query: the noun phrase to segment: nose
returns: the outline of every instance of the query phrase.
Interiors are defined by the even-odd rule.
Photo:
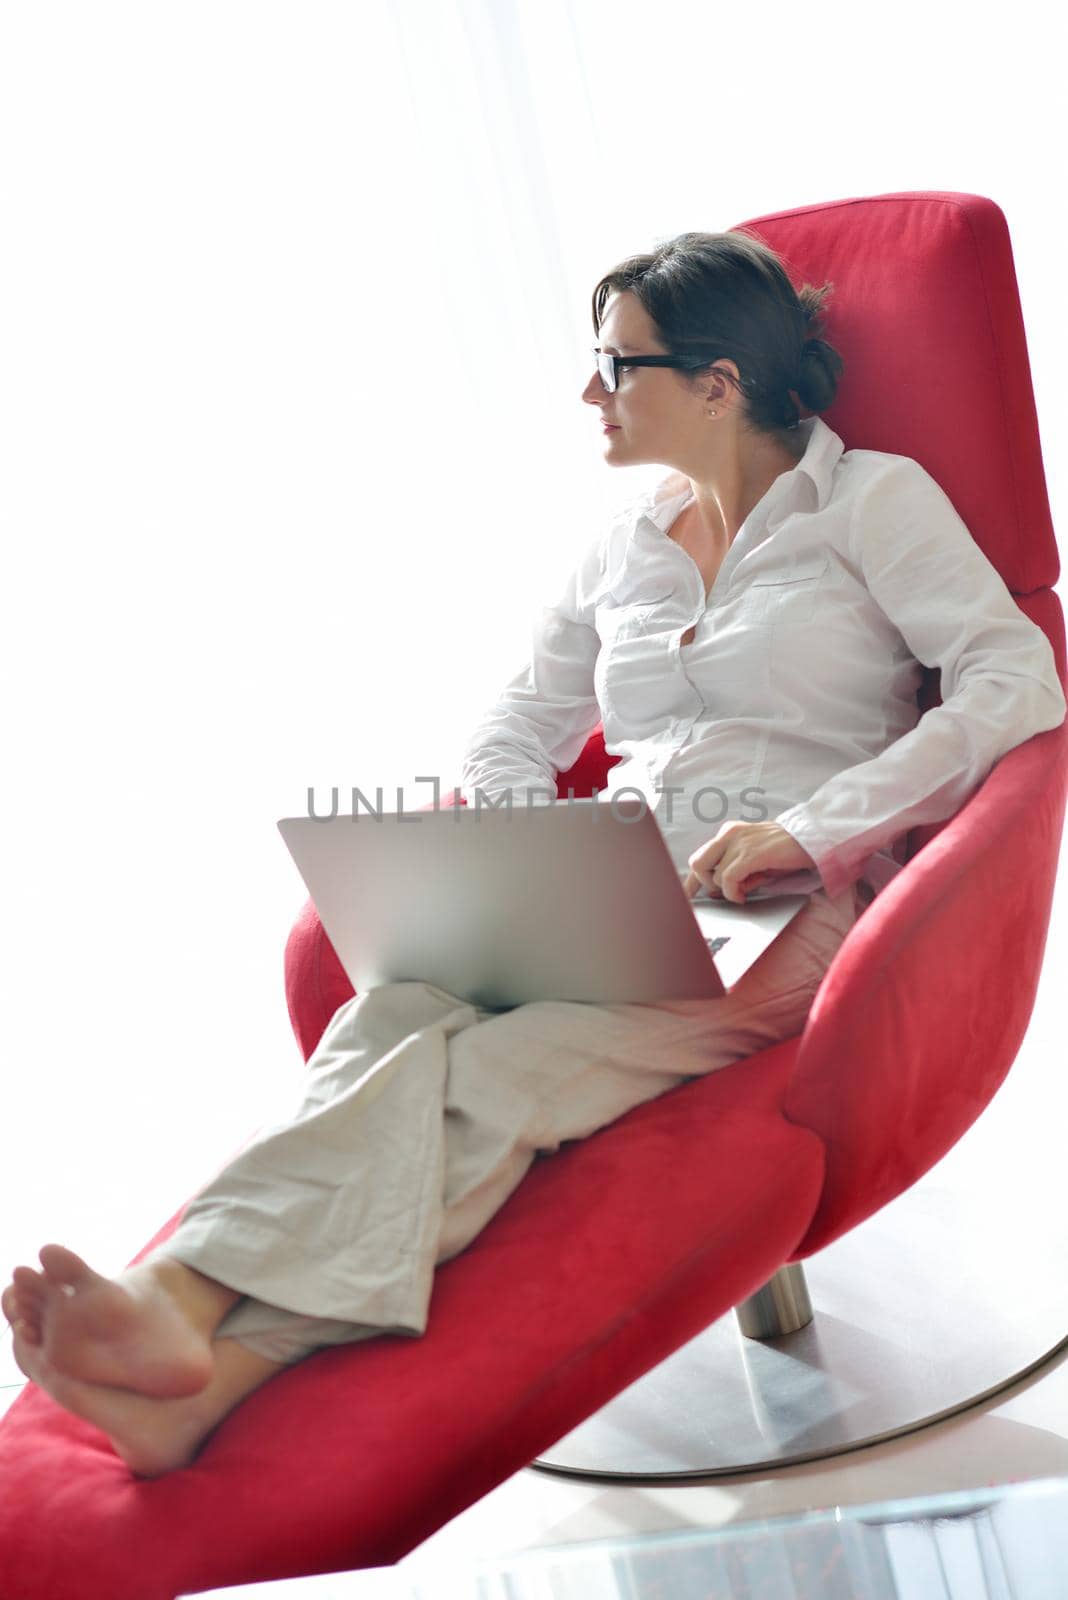
[[[594,371],[582,393],[583,402],[601,405],[607,397],[607,392],[601,379],[599,370],[595,367]]]

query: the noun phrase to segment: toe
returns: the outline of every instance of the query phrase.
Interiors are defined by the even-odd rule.
[[[39,1258],[45,1275],[52,1283],[79,1288],[100,1280],[100,1275],[94,1272],[83,1259],[74,1252],[59,1245],[47,1244],[39,1252]]]
[[[0,1307],[7,1322],[32,1344],[39,1344],[41,1338],[39,1314],[36,1302],[29,1299],[13,1282],[0,1297]]]
[[[24,1325],[20,1323],[15,1325],[13,1333],[12,1351],[16,1364],[23,1374],[33,1382],[38,1382],[42,1376],[43,1360],[41,1351],[25,1335]]]
[[[47,1294],[48,1284],[44,1274],[26,1266],[19,1266],[14,1269],[12,1276],[12,1285],[23,1298],[37,1302],[43,1302]]]
[[[12,1282],[12,1301],[17,1317],[32,1325],[35,1343],[39,1341],[41,1324],[46,1312],[50,1293],[56,1292],[44,1275],[21,1265],[14,1270]]]

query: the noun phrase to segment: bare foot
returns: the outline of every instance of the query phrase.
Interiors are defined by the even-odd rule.
[[[283,1368],[228,1338],[214,1344],[214,1370],[210,1383],[197,1394],[185,1397],[159,1398],[67,1377],[52,1367],[39,1345],[29,1344],[16,1325],[12,1349],[21,1371],[59,1404],[103,1431],[120,1457],[137,1476],[155,1477],[189,1464],[225,1415],[246,1395]]]
[[[214,1371],[210,1335],[222,1311],[199,1326],[176,1290],[182,1288],[190,1270],[173,1261],[147,1261],[110,1280],[96,1273],[76,1254],[58,1245],[46,1245],[40,1252],[42,1272],[26,1267],[17,1268],[1,1302],[24,1351],[36,1350],[54,1377],[95,1385],[108,1385],[147,1396],[172,1397],[195,1394],[207,1385]],[[219,1308],[239,1297],[213,1284]]]

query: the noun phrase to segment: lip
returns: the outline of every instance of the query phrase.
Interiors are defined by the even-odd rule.
[[[602,426],[605,431],[618,431],[619,426],[602,421]]]

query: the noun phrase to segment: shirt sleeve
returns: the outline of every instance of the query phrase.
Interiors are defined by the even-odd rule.
[[[461,792],[468,805],[476,804],[476,791],[487,801],[521,806],[555,801],[557,772],[572,766],[602,714],[594,688],[594,670],[601,642],[594,625],[593,598],[603,566],[604,543],[599,540],[574,570],[557,602],[543,608],[533,624],[531,651],[526,665],[510,680],[470,736],[463,753]]]
[[[813,857],[828,895],[835,896],[857,879],[867,858],[917,826],[953,816],[1002,756],[1035,734],[1060,726],[1067,711],[1051,645],[1044,632],[1020,611],[999,573],[982,553],[944,491],[917,461],[902,458],[873,484],[860,509],[852,534],[855,559],[873,600],[896,627],[916,661],[941,671],[942,704],[927,711],[914,727],[877,756],[831,777],[806,801],[788,809],[775,819]]]

